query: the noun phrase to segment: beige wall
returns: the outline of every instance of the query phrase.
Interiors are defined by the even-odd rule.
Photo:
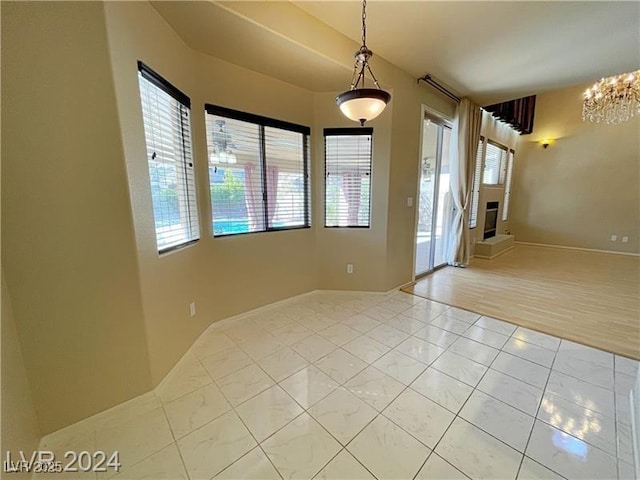
[[[328,127],[352,127],[357,125],[345,118],[335,106],[335,97],[338,92],[327,94],[317,94],[315,106],[317,136],[315,141],[317,162],[316,169],[316,208],[320,288],[327,289],[386,291],[411,281],[413,277],[413,259],[415,239],[416,206],[422,121],[422,105],[427,105],[450,116],[455,114],[455,105],[436,95],[426,87],[418,85],[412,77],[383,61],[375,64],[377,76],[378,67],[387,80],[385,84],[392,95],[392,101],[380,116],[366,125],[373,128],[372,196],[371,229],[322,228],[324,217],[324,178],[322,129]],[[346,274],[346,263],[354,264],[354,274]],[[407,197],[414,197],[413,207],[407,207]]]
[[[252,234],[214,239],[212,235],[208,180],[204,103],[210,103],[310,126],[313,122],[313,96],[310,92],[193,51],[181,40],[156,11],[147,3],[110,2],[105,5],[114,78],[129,180],[132,186],[132,202],[151,370],[154,384],[158,383],[204,329],[214,321],[317,288],[315,234],[313,229]],[[157,253],[137,77],[137,60],[142,60],[189,96],[193,102],[191,112],[200,217],[201,240],[196,244],[161,257]],[[196,301],[197,316],[190,318],[188,305]]]
[[[110,67],[102,4],[90,2],[60,3],[2,2],[2,263],[13,306],[15,320],[42,432],[47,433],[148,390],[151,386],[128,189]]]
[[[534,130],[532,134],[522,138],[515,168],[511,225],[517,241],[635,253],[640,253],[640,118],[617,125],[595,124],[581,121],[582,93],[587,86],[582,85],[538,95]],[[536,141],[546,136],[558,139],[545,150]],[[618,234],[618,242],[610,242],[610,234]],[[629,236],[629,244],[621,243],[621,236]]]
[[[323,229],[323,127],[356,126],[340,115],[332,93],[313,93],[191,50],[147,2],[75,3],[2,3],[3,156],[5,161],[2,183],[2,260],[14,310],[15,322],[43,435],[147,391],[159,382],[203,330],[214,321],[317,288],[384,291],[411,280],[416,207],[406,207],[406,196],[416,197],[422,102],[453,114],[453,107],[409,76],[378,57],[375,70],[394,97],[387,111],[374,121],[372,229]],[[312,229],[212,238],[203,106],[205,102],[312,126]],[[157,255],[135,61],[142,60],[190,96],[201,231],[199,243],[161,257]],[[188,305],[197,302],[197,317],[189,318]],[[355,264],[355,274],[346,275],[346,262]],[[345,70],[345,86],[351,73]]]
[[[366,126],[373,128],[371,192],[371,219],[370,228],[324,228],[324,156],[323,129],[337,127],[357,128],[357,124],[346,119],[336,106],[335,99],[337,92],[315,95],[314,151],[316,160],[314,171],[314,218],[316,222],[319,288],[324,289],[384,291],[385,285],[386,265],[385,261],[387,218],[387,203],[390,151],[391,111],[386,111]],[[346,274],[346,266],[349,262],[354,265],[354,274]]]
[[[2,398],[0,415],[2,419],[1,438],[1,450],[4,458],[5,452],[10,451],[14,460],[19,458],[19,452],[23,451],[27,457],[37,448],[40,438],[40,434],[37,417],[25,368],[24,361],[13,316],[11,303],[3,275],[1,283],[1,386]],[[23,479],[31,478],[27,472],[20,474],[12,474],[10,478]]]

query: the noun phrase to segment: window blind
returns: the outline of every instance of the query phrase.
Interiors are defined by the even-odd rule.
[[[272,127],[264,127],[264,134],[266,169],[266,175],[267,219],[269,228],[282,228],[301,227],[309,224],[308,212],[307,183],[308,176],[306,159],[308,153],[305,147],[306,139],[302,134]]]
[[[370,205],[372,146],[372,136],[373,130],[369,128],[324,129],[325,147],[325,227],[363,227],[368,228],[370,224]]]
[[[190,127],[190,103],[189,98],[140,61],[138,62],[139,82],[150,181],[155,228],[158,251],[162,253],[200,239]]]
[[[505,184],[505,191],[503,208],[502,217],[502,221],[506,221],[508,219],[510,202],[511,188],[512,179],[514,163],[514,158],[515,154],[514,150],[509,150],[508,156],[507,167],[506,179]]]
[[[504,184],[506,172],[506,157],[507,151],[506,147],[501,146],[491,141],[487,141],[485,152],[484,169],[482,183],[489,185],[495,185]]]
[[[306,227],[310,226],[309,203],[309,161],[308,138],[310,128],[211,105],[206,105],[206,123],[209,158],[210,187],[214,236],[218,236]]]
[[[469,227],[474,229],[477,225],[477,220],[479,201],[481,181],[483,169],[484,148],[485,144],[484,137],[480,137],[476,156],[471,199],[469,222]]]

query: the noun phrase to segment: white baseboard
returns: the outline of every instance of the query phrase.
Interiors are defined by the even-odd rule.
[[[582,251],[598,253],[603,253],[620,255],[629,256],[640,257],[640,253],[624,252],[607,250],[599,249],[594,249],[579,247],[548,244],[530,242],[514,241],[515,245],[516,244],[552,248],[564,249]]]

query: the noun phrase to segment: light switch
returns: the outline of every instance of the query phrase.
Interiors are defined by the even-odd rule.
[[[409,196],[408,198],[407,196],[407,207],[412,207],[413,205],[413,197]]]

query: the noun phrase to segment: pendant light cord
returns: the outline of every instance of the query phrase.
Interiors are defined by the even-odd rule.
[[[362,11],[362,46],[366,48],[366,0],[363,0]]]
[[[361,82],[361,88],[365,88],[365,73],[368,71],[372,78],[374,84],[376,88],[381,89],[379,84],[368,63],[368,58],[373,53],[367,49],[366,42],[366,0],[363,0],[362,7],[362,46],[357,54],[365,55],[363,60],[361,61],[357,59],[354,66],[354,70],[350,87],[353,90],[359,88]],[[358,67],[360,67],[360,71],[358,71]]]

